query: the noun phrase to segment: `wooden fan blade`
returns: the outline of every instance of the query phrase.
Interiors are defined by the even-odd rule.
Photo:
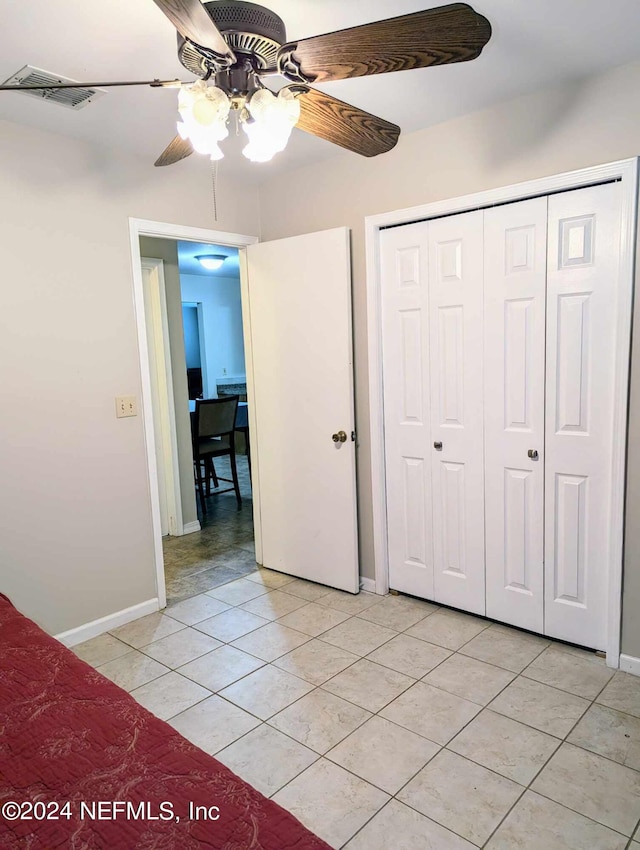
[[[312,88],[294,85],[289,88],[296,94],[301,107],[301,115],[296,127],[361,155],[372,157],[388,151],[394,147],[400,134],[400,128],[395,125],[324,93]]]
[[[491,35],[490,22],[464,2],[453,4],[318,36],[285,45],[279,49],[278,57],[281,73],[292,79],[308,82],[321,82],[471,60],[478,57]]]
[[[191,155],[194,151],[192,144],[189,140],[184,140],[177,134],[153,165],[157,167],[171,165]]]
[[[200,0],[153,0],[169,19],[181,35],[193,42],[211,51],[222,59],[227,60],[231,63],[236,61],[235,55],[226,42]]]

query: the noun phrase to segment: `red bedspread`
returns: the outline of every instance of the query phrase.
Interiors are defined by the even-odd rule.
[[[98,673],[22,615],[0,593],[0,849],[5,850],[86,850],[211,850],[329,850],[328,845],[308,831],[297,820],[136,703],[132,697]],[[193,805],[207,809],[207,821],[199,808],[200,819],[195,819]]]

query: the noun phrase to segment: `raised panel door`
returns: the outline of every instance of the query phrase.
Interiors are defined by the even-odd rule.
[[[431,390],[430,395],[431,443],[428,449],[431,454],[433,518],[434,594],[436,601],[479,614],[485,614],[483,403],[482,395],[483,367],[483,214],[479,210],[429,222],[429,329]]]
[[[433,568],[430,463],[430,421],[429,352],[427,222],[382,231],[380,238],[382,279],[383,361],[388,554],[389,558],[389,585],[393,589],[430,599],[434,596]]]
[[[548,302],[547,325],[545,499],[545,634],[601,650],[605,648],[608,594],[611,478],[613,441],[615,346],[610,342],[616,338],[620,228],[620,183],[613,183],[554,195],[549,198]]]
[[[256,433],[252,438],[254,486],[257,490],[262,532],[262,564],[266,567],[353,593],[359,591],[355,441],[334,442],[331,435],[341,430],[350,436],[355,428],[354,416],[350,241],[348,229],[338,228],[249,246],[247,250],[249,326],[251,330]]]
[[[487,616],[537,632],[543,632],[544,589],[543,538],[544,508],[544,418],[547,198],[538,198],[485,210],[485,336],[484,355],[485,377],[485,496],[487,600]]]

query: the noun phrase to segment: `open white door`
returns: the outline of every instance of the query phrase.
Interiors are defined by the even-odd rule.
[[[359,589],[355,463],[351,291],[349,230],[342,228],[248,246],[247,250],[248,282],[256,434],[252,434],[254,466],[259,481],[257,506],[262,530],[262,563],[266,567],[354,593]],[[344,442],[332,440],[343,431]]]

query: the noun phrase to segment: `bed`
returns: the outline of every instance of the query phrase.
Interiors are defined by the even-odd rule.
[[[312,850],[329,850],[329,846],[302,826],[295,818],[139,705],[131,696],[97,672],[20,613],[0,593],[0,847],[4,850],[89,850]]]

